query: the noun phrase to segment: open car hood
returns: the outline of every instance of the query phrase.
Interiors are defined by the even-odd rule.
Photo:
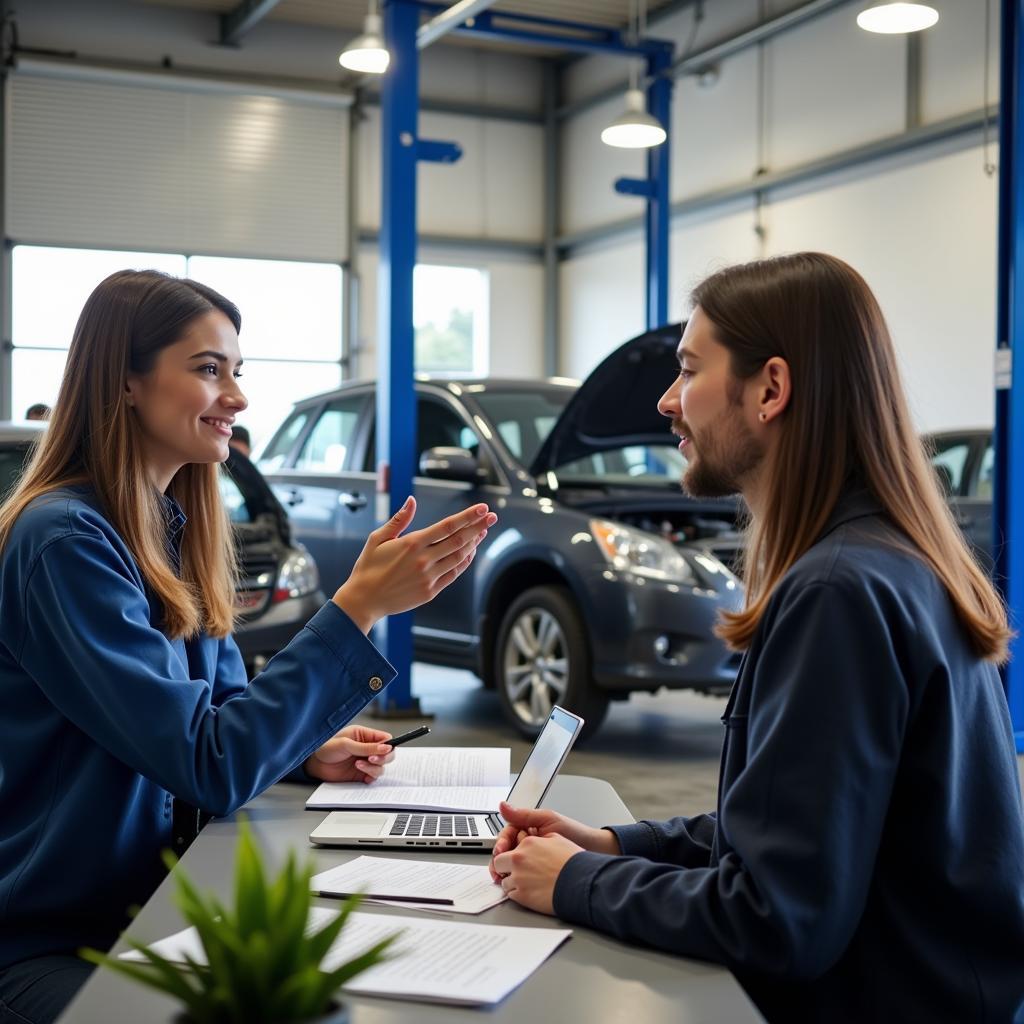
[[[682,334],[682,324],[674,324],[648,331],[628,341],[605,358],[582,383],[559,417],[530,466],[530,473],[537,476],[589,455],[630,445],[672,445],[669,420],[658,412],[656,404],[678,374],[677,348]]]

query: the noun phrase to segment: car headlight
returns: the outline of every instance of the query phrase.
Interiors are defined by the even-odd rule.
[[[599,549],[614,568],[650,578],[684,583],[691,586],[698,582],[692,569],[680,552],[669,542],[655,535],[606,520],[590,520],[590,529]]]
[[[281,565],[272,601],[277,602],[310,594],[319,588],[319,575],[315,562],[304,547],[298,544]]]

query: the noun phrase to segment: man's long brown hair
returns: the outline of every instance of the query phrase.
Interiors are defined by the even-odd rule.
[[[60,390],[48,427],[18,485],[0,509],[0,552],[20,515],[34,499],[66,485],[87,484],[93,488],[105,512],[135,558],[144,579],[163,605],[163,628],[170,637],[193,636],[203,629],[216,638],[229,634],[233,624],[235,560],[230,528],[220,495],[217,464],[187,464],[177,472],[166,493],[179,502],[190,522],[183,535],[180,579],[169,562],[164,515],[160,499],[147,474],[136,415],[127,402],[126,381],[129,373],[144,374],[152,370],[160,350],[181,339],[196,317],[219,309],[240,329],[238,308],[212,289],[191,280],[174,278],[155,271],[120,271],[103,280],[87,299],[75,329]]]
[[[889,332],[877,301],[863,278],[842,260],[824,254],[808,252],[726,268],[703,281],[691,295],[712,322],[716,339],[729,350],[732,374],[741,381],[751,378],[772,357],[782,357],[789,366],[793,392],[781,419],[779,443],[766,473],[765,505],[748,525],[745,558],[746,605],[741,612],[724,614],[718,634],[736,649],[747,649],[775,589],[791,566],[817,541],[844,490],[854,484],[868,489],[912,551],[932,569],[948,592],[957,616],[979,656],[998,663],[1007,660],[1010,635],[1004,602],[970,553],[946,503],[923,446],[914,429]]]

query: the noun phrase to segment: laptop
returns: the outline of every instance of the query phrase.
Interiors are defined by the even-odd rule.
[[[400,811],[333,811],[310,834],[311,843],[318,845],[414,849],[427,848],[487,850],[493,848],[497,836],[506,824],[498,813],[480,814],[404,810]],[[524,766],[508,793],[507,802],[517,807],[534,808],[540,805],[566,758],[585,721],[578,716],[556,705],[536,740]]]

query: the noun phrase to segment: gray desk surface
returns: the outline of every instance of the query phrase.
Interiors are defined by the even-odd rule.
[[[345,997],[352,1007],[352,1024],[435,1024],[487,1014],[488,1021],[539,1024],[549,1021],[642,1024],[735,1024],[762,1020],[732,975],[723,968],[630,946],[589,929],[573,926],[573,935],[543,966],[497,1006],[487,1011],[367,997]],[[320,871],[365,851],[309,848],[308,834],[323,814],[304,810],[307,788],[280,783],[243,809],[272,868],[277,869],[289,848],[309,849]],[[169,1024],[175,1014],[172,1001],[99,968],[61,1017],[61,1024]],[[592,778],[559,776],[544,804],[595,826],[630,822],[634,820],[609,784]],[[183,857],[183,866],[201,887],[229,896],[237,834],[235,817],[210,823]],[[170,899],[174,887],[166,879],[133,922],[130,934],[139,941],[152,942],[183,928],[183,921]],[[508,902],[477,917],[457,915],[454,919],[492,924],[564,927],[555,919],[533,913]],[[486,863],[485,854],[449,854],[467,862]],[[403,913],[386,907],[365,907],[369,911],[382,914]],[[424,856],[417,853],[388,852],[388,856]]]

